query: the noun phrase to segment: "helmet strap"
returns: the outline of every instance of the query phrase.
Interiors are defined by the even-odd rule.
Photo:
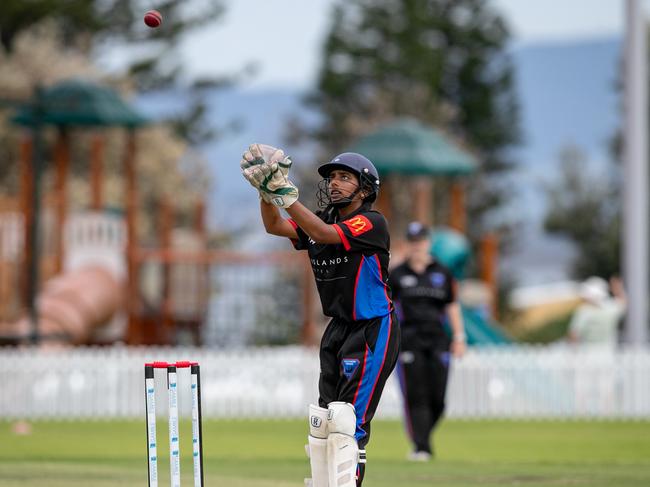
[[[333,201],[330,203],[336,208],[343,208],[347,206],[352,203],[353,203],[354,199],[359,192],[361,191],[361,187],[359,186],[349,195],[335,202]]]

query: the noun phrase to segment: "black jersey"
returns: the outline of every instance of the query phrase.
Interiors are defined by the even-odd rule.
[[[408,261],[391,270],[390,284],[403,331],[416,333],[422,338],[446,337],[443,326],[446,319],[445,307],[455,300],[454,289],[454,279],[449,270],[440,263],[432,261],[422,274],[418,274],[409,267]]]
[[[339,222],[337,211],[327,211],[318,215],[328,224],[332,224],[341,237],[341,244],[322,244],[314,242],[293,220],[289,220],[296,230],[299,239],[292,241],[296,249],[308,251],[324,315],[349,321],[364,320],[388,315],[392,310],[391,292],[387,283],[389,258],[390,240],[386,219],[378,212],[370,209],[370,204],[365,204]]]

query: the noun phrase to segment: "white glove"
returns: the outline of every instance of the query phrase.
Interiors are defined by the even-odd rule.
[[[267,193],[259,190],[259,184],[255,181],[259,180],[259,177],[253,179],[251,171],[247,172],[248,169],[263,163],[264,159],[257,152],[254,156],[251,150],[256,144],[252,144],[248,150],[243,153],[240,163],[240,167],[245,178],[258,192],[261,199],[268,203],[271,203],[270,198]]]
[[[292,162],[290,157],[284,155],[283,150],[263,144],[252,144],[244,154],[240,164],[243,175],[248,182],[259,191],[260,197],[265,201],[278,207],[287,208],[297,200],[299,195],[297,187],[287,178]]]
[[[279,149],[269,145],[256,143],[250,145],[248,150],[243,155],[240,164],[242,171],[251,167],[263,164],[264,162],[273,163],[277,163],[284,177],[288,179],[288,173],[292,163],[291,157],[285,155],[282,149]],[[261,182],[258,175],[256,178],[246,177],[250,184],[259,189]],[[260,191],[260,197],[266,201],[270,202],[266,196],[265,192]]]
[[[277,162],[283,170],[283,175],[286,177],[290,168],[292,163],[290,157],[285,155],[283,150],[275,147],[264,144],[253,144],[249,147],[249,151],[255,160],[262,160],[262,162],[273,163]]]
[[[289,180],[284,176],[278,163],[265,163],[267,162],[244,169],[243,174],[250,184],[258,189],[262,198],[266,201],[278,207],[286,208],[292,205],[298,199],[299,193],[297,187]]]
[[[269,194],[271,204],[281,208],[287,208],[289,207],[298,200],[299,194],[298,188],[289,180],[285,178],[283,186],[280,186]],[[277,170],[278,174],[280,174],[281,170]]]

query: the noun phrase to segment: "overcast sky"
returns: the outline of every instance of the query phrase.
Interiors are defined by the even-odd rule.
[[[319,63],[321,45],[327,31],[333,0],[229,0],[225,15],[214,24],[192,34],[180,48],[190,75],[211,75],[232,73],[248,62],[257,62],[259,71],[247,88],[262,88],[278,86],[305,87],[313,83]],[[511,27],[517,43],[559,42],[569,40],[620,35],[622,31],[624,0],[494,0],[494,4],[500,8]]]

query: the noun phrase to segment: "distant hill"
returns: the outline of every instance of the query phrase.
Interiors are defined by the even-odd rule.
[[[618,80],[621,52],[621,40],[609,38],[565,44],[531,45],[515,49],[513,54],[517,73],[517,89],[521,105],[521,123],[525,141],[515,152],[520,163],[515,178],[518,193],[515,199],[518,216],[528,222],[522,229],[517,250],[505,263],[507,268],[521,283],[536,284],[561,280],[567,276],[567,268],[573,252],[567,243],[544,234],[541,228],[541,221],[545,212],[543,183],[551,183],[559,168],[558,154],[564,145],[575,144],[589,157],[589,165],[584,171],[597,171],[609,158],[609,143],[620,124],[620,97],[615,87]]]
[[[523,228],[518,250],[503,263],[521,282],[531,284],[564,279],[571,249],[566,243],[544,236],[539,226],[544,212],[543,183],[548,182],[558,167],[557,157],[561,148],[568,143],[576,144],[589,156],[594,168],[608,159],[607,144],[620,122],[619,97],[615,89],[620,61],[621,44],[619,39],[611,38],[558,44],[528,45],[512,48],[516,71],[516,89],[519,95],[524,143],[513,151],[520,165],[514,176],[516,190],[513,209],[517,217],[528,222]],[[215,186],[210,203],[210,226],[233,230],[261,229],[257,216],[257,198],[239,174],[238,162],[242,153],[250,142],[259,141],[285,146],[285,121],[294,113],[312,122],[316,117],[301,104],[303,93],[293,90],[276,89],[264,91],[231,89],[214,92],[209,98],[210,114],[217,128],[231,121],[239,121],[241,129],[207,145],[203,150],[213,169]],[[183,94],[161,93],[140,98],[139,106],[153,116],[172,111],[184,103]],[[296,156],[296,164],[314,164],[307,153]],[[266,239],[258,237],[254,238],[257,246]]]

